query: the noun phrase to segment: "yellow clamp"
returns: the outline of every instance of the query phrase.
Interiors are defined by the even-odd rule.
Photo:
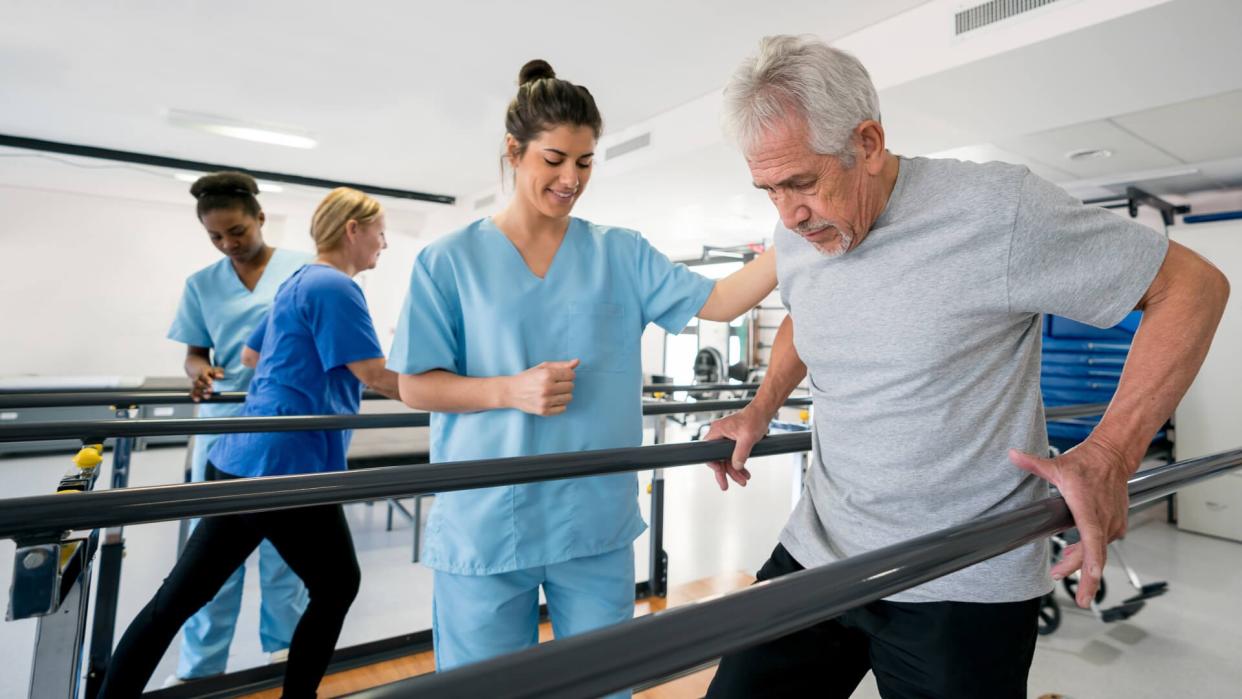
[[[805,423],[809,421],[810,411],[806,409],[802,409],[799,413],[799,417],[801,422]]]
[[[666,395],[666,393],[661,391],[657,391],[652,394],[653,398],[658,399],[656,400],[663,399]]]
[[[80,469],[84,470],[96,467],[103,461],[102,453],[103,449],[103,444],[91,444],[83,447],[79,451],[73,458],[73,463]]]

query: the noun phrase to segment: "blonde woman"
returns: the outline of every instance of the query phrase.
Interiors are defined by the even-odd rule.
[[[377,201],[356,190],[340,187],[329,194],[316,210],[311,228],[319,256],[289,277],[276,294],[269,314],[246,343],[261,354],[241,415],[357,414],[363,384],[396,397],[398,375],[384,368],[384,359],[363,293],[351,277],[375,266],[385,243],[383,210]],[[347,611],[358,591],[360,573],[349,530],[340,504],[205,518],[192,534],[180,559],[153,599],[139,613],[118,645],[102,689],[102,697],[139,696],[163,653],[185,620],[215,595],[223,583],[261,542],[268,539],[306,586],[310,599],[291,640],[283,697],[313,697],[333,651]],[[228,434],[212,445],[207,466],[208,480],[345,470],[349,431]]]

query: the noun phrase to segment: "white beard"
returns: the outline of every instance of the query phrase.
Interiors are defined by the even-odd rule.
[[[823,256],[830,259],[840,257],[850,250],[853,240],[853,236],[838,229],[838,239],[832,247],[828,247],[818,244],[813,244],[813,247]]]

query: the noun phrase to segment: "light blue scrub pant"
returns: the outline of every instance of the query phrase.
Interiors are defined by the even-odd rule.
[[[636,597],[633,546],[626,546],[615,551],[556,564],[491,575],[461,575],[434,571],[433,637],[437,670],[446,670],[535,646],[538,642],[539,606],[539,587],[543,587],[555,638],[567,637],[632,619]],[[607,699],[626,699],[632,694],[627,690],[609,695]]]
[[[245,567],[241,566],[225,583],[215,597],[182,626],[182,640],[176,676],[184,680],[213,676],[225,672],[231,643],[242,601]],[[308,604],[308,594],[302,582],[279,555],[270,542],[264,540],[259,547],[259,570],[261,583],[260,640],[263,652],[270,653],[288,648],[295,628]],[[199,482],[206,480],[207,450],[216,435],[202,435],[195,438],[195,446],[191,465],[192,481]]]

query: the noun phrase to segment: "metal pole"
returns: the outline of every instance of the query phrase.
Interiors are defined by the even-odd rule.
[[[124,536],[123,525],[106,529],[100,553],[99,580],[96,590],[96,607],[93,619],[90,650],[84,699],[93,699],[98,695],[113,649],[124,553]],[[133,438],[121,438],[116,440],[113,450],[113,465],[111,483],[112,489],[122,489],[128,487]]]
[[[664,521],[664,495],[665,481],[663,468],[657,468],[652,471],[650,494],[649,572],[648,576],[651,595],[661,597],[667,596],[668,574],[668,556],[663,547]],[[654,433],[654,444],[663,444],[666,440],[666,417],[657,415]]]

